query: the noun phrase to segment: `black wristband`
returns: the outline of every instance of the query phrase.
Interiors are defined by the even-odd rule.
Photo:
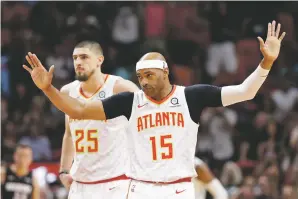
[[[63,170],[59,172],[59,176],[62,174],[69,174],[69,172],[65,170]]]

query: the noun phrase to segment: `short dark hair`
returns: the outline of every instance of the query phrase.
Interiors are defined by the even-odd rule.
[[[99,54],[103,55],[103,51],[101,46],[98,42],[86,40],[87,41],[82,41],[78,43],[75,47],[76,48],[89,48],[89,49],[97,54]]]
[[[24,144],[19,144],[15,147],[15,151],[17,151],[17,149],[28,149],[32,150],[32,147],[28,145]]]

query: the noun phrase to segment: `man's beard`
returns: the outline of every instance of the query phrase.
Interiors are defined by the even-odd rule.
[[[94,70],[92,71],[91,72],[89,75],[85,74],[81,74],[80,76],[80,74],[76,74],[76,76],[75,76],[78,81],[83,82],[87,81],[90,77],[95,71]]]

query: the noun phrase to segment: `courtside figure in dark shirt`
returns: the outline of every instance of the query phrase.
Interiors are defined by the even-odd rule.
[[[2,192],[1,194],[3,199],[40,199],[40,194],[39,187],[36,180],[33,176],[31,170],[30,172],[29,167],[32,162],[32,150],[30,146],[24,145],[18,145],[15,150],[14,155],[14,162],[11,166],[1,168],[1,184]]]

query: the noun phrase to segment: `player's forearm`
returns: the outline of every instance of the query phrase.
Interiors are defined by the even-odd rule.
[[[214,178],[216,179],[214,179],[206,185],[206,189],[210,192],[214,199],[228,199],[228,194],[227,192],[218,179]]]
[[[273,63],[271,61],[263,60],[261,62],[255,71],[249,76],[245,79],[243,83],[239,85],[227,86],[223,87],[221,93],[222,102],[223,106],[226,106],[240,102],[249,100],[253,99],[260,88],[266,79],[267,76]]]
[[[82,115],[83,115],[83,111],[85,104],[83,103],[78,100],[71,97],[67,94],[61,92],[51,85],[48,89],[42,91],[45,93],[45,94],[54,105],[60,110],[74,119],[81,119]]]
[[[37,179],[34,177],[33,180],[33,188],[32,199],[40,199],[41,198],[40,187],[39,187]]]
[[[38,187],[38,189],[36,188],[35,187],[32,195],[32,199],[40,199],[40,191]]]
[[[65,135],[67,134],[66,132],[63,138],[62,147],[61,159],[60,164],[60,171],[69,171],[71,167],[73,161],[74,153],[74,149],[71,136]]]

